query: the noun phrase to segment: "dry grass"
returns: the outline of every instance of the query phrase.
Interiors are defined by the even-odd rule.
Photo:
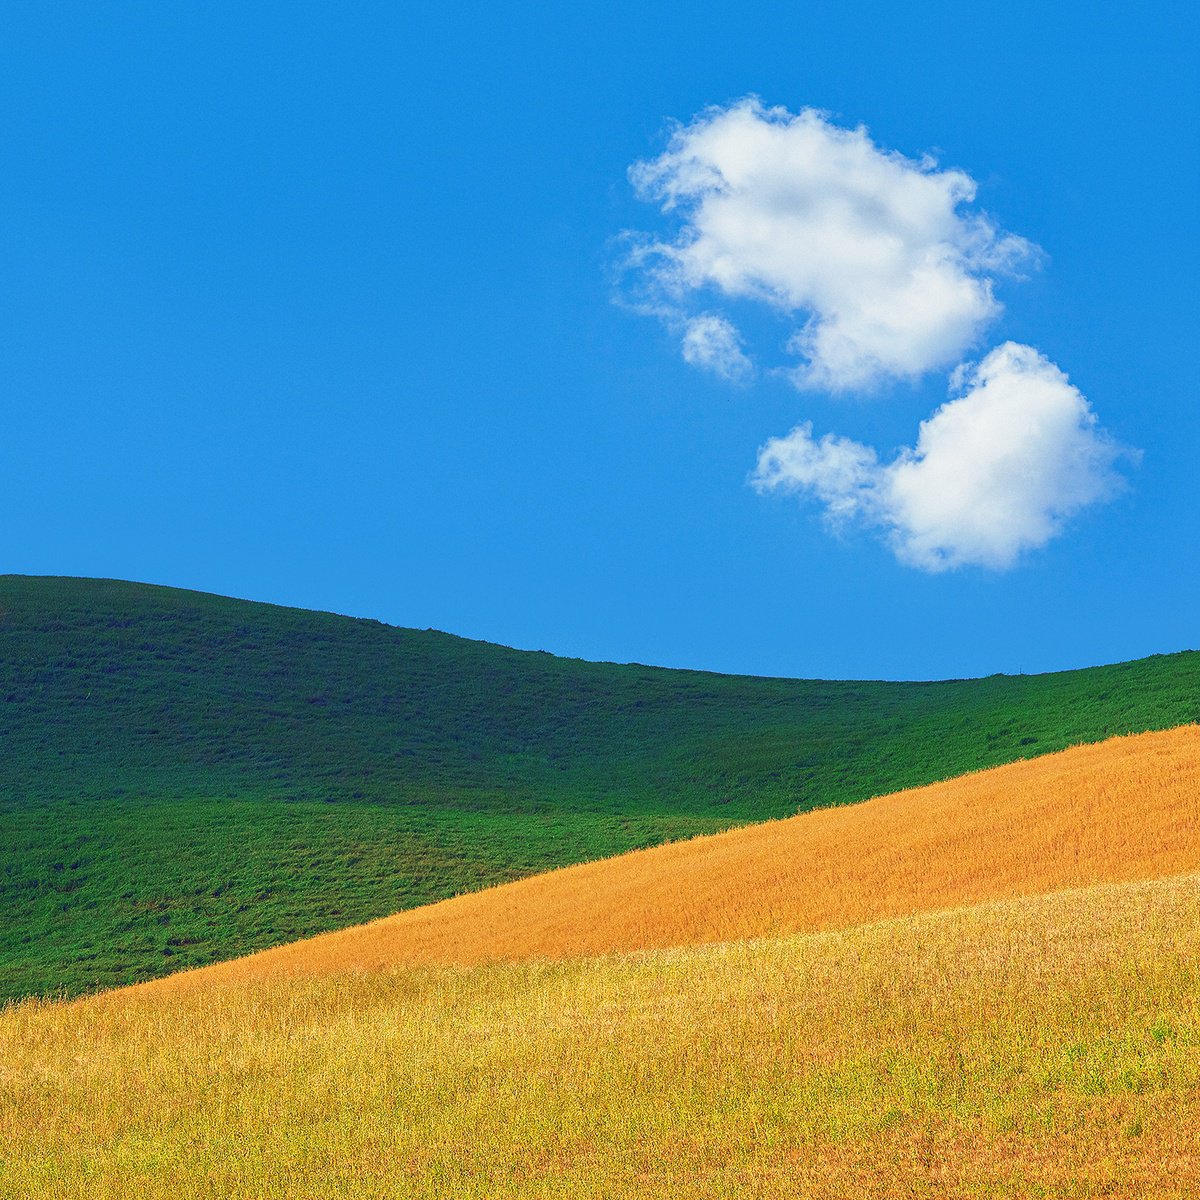
[[[575,1197],[802,1198],[1113,1197],[1194,1198],[1200,1185],[1200,874],[1144,879],[1200,868],[1200,730],[1192,728],[1105,743],[872,802],[556,873],[214,968],[69,1004],[28,1002],[0,1014],[0,1196],[153,1200],[441,1197],[499,1200]],[[1127,880],[1037,896],[1026,894],[1094,880]]]
[[[380,969],[392,965],[574,957],[846,927],[870,921],[1095,883],[1138,880],[1200,870],[1200,727],[1109,740],[840,809],[827,810],[548,873],[148,985],[178,990],[261,975]]]
[[[25,1198],[334,1198],[785,1197],[1195,1197],[1200,1180],[1200,876],[1012,901],[822,934],[577,961],[424,968],[220,984],[181,994],[146,987],[68,1005],[28,1003],[0,1016],[0,1195]]]

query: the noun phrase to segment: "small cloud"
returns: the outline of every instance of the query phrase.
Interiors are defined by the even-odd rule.
[[[676,131],[663,155],[631,167],[630,177],[639,194],[681,222],[673,240],[638,239],[628,264],[662,312],[684,313],[695,298],[753,299],[768,305],[792,324],[785,348],[796,358],[787,371],[795,385],[833,390],[872,389],[893,378],[911,379],[960,361],[1002,309],[994,294],[994,279],[1036,259],[1037,249],[1023,239],[1000,231],[988,216],[972,208],[976,183],[961,170],[940,170],[930,157],[914,160],[876,145],[864,128],[842,128],[813,108],[794,114],[751,98],[709,109]],[[750,363],[728,318],[708,312],[692,320],[720,324],[722,342],[736,349],[738,366],[738,378]],[[684,336],[685,359],[706,367],[712,363]]]
[[[824,506],[827,520],[837,528],[859,523],[878,532],[901,562],[932,573],[972,564],[999,570],[1011,568],[1024,552],[1042,547],[1062,532],[1067,521],[1082,510],[1112,497],[1125,483],[1115,466],[1123,458],[1138,458],[1102,430],[1087,400],[1057,366],[1030,346],[1008,342],[990,352],[980,364],[957,373],[962,394],[943,405],[921,425],[916,445],[883,464],[873,448],[833,435],[814,438],[811,424],[801,424],[785,437],[772,439],[761,449],[752,482],[758,490],[807,494]]]
[[[682,355],[687,363],[707,370],[728,381],[738,383],[747,382],[753,375],[752,363],[743,351],[738,333],[728,319],[708,313],[686,320],[682,340]]]

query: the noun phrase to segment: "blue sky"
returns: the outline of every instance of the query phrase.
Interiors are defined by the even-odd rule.
[[[1200,111],[1193,63],[1198,23],[1189,6],[861,4],[507,6],[215,4],[169,12],[163,5],[7,5],[0,38],[0,222],[1,570],[139,579],[367,616],[582,657],[793,676],[926,678],[1076,667],[1198,645],[1200,408],[1195,377]],[[1002,310],[980,323],[970,347],[946,346],[864,389],[786,374],[806,360],[783,344],[812,312],[674,282],[680,316],[645,316],[645,288],[620,269],[635,230],[646,244],[676,245],[690,218],[635,190],[628,169],[670,153],[671,124],[752,95],[793,115],[814,107],[838,130],[866,126],[873,147],[963,172],[978,184],[972,212],[1042,251],[1022,272],[992,273]],[[933,570],[879,481],[946,398],[950,370],[1011,341],[1061,369],[1113,441],[1142,453],[1112,466],[1128,486],[1069,515],[1057,535],[1016,555],[942,539]],[[751,487],[760,449],[810,421],[812,442],[792,442],[824,471],[823,434],[876,455],[869,513],[832,528],[817,483]],[[681,357],[682,324],[700,313],[726,318],[757,365],[734,383]]]

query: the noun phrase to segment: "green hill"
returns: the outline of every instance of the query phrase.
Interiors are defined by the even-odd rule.
[[[570,862],[885,792],[1119,733],[1164,728],[1200,719],[1200,654],[1186,653],[1061,674],[928,683],[794,681],[582,662],[349,618],[120,581],[0,576],[0,998],[59,990],[72,993],[149,978]]]

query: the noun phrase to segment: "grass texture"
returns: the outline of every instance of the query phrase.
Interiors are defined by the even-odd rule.
[[[161,981],[152,987],[188,989],[241,980],[383,970],[396,966],[584,957],[834,929],[937,910],[1094,884],[1153,879],[1200,870],[1200,726],[1118,738],[837,809],[819,811],[547,873]]]
[[[824,933],[580,960],[338,973],[297,980],[272,977],[181,992],[149,986],[59,1005],[29,1000],[0,1016],[0,1194],[60,1200],[283,1198],[462,1198],[659,1197],[842,1200],[846,1197],[1150,1197],[1183,1200],[1200,1189],[1200,878],[1191,876],[1014,900]]]
[[[0,1013],[0,1195],[73,1200],[339,1197],[533,1200],[559,1197],[842,1200],[846,1197],[1192,1198],[1200,1187],[1200,874],[1135,877],[1196,862],[1200,729],[1112,740],[834,813],[817,813],[517,883],[426,910],[307,943],[73,1002],[23,1001]],[[723,909],[722,928],[767,931],[783,911],[791,924],[859,921],[848,928],[634,951],[629,943],[711,937],[688,913],[698,907]],[[560,920],[565,907],[624,953],[597,954]],[[1127,879],[1038,895],[1011,895],[1101,873]],[[543,937],[517,950],[508,913],[523,911]],[[433,938],[440,937],[473,966],[434,961]],[[463,954],[466,926],[454,914],[469,903],[474,950]],[[822,864],[813,874],[788,871],[800,853]],[[946,908],[948,900],[985,894],[1007,898]],[[404,927],[428,962],[410,965]],[[354,946],[365,938],[380,955],[372,964]],[[648,886],[623,890],[631,869]]]
[[[1064,674],[932,683],[831,682],[749,678],[568,660],[361,620],[112,580],[0,577],[0,997],[82,992],[160,976],[572,863],[872,796],[1122,733],[1176,726],[1200,718],[1200,655],[1189,653]]]

